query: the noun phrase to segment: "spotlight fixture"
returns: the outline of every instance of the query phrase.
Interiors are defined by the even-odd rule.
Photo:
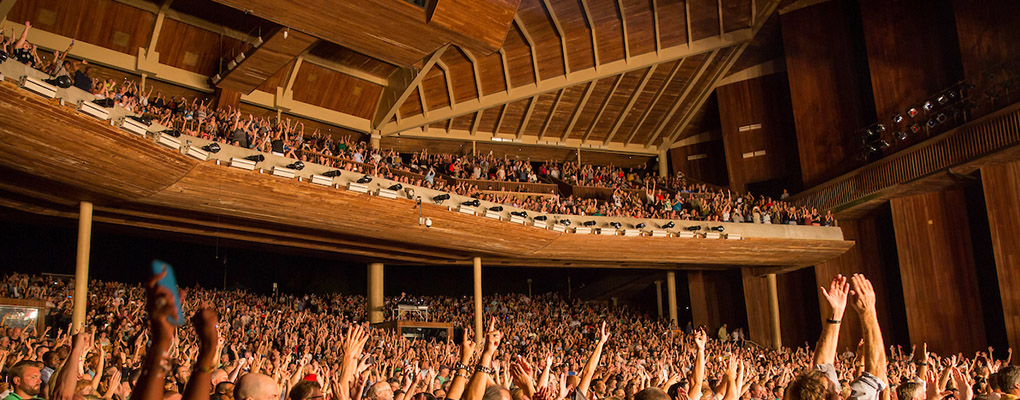
[[[567,219],[559,221],[565,226],[570,226],[571,224],[571,220]]]
[[[670,229],[675,227],[675,223],[672,221],[670,221],[665,224],[661,226],[664,229]]]
[[[450,195],[448,193],[444,193],[433,197],[432,200],[436,203],[440,203],[446,200],[450,199]]]
[[[723,232],[725,228],[721,225],[719,226],[711,227],[707,228],[712,231],[721,232]]]
[[[919,113],[918,109],[915,107],[911,107],[911,108],[907,110],[907,115],[911,117],[912,118],[916,117]]]
[[[534,220],[539,221],[546,221],[548,217],[544,215],[540,215],[533,218]]]
[[[889,142],[885,140],[881,140],[874,146],[877,146],[878,149],[883,149],[891,147]]]
[[[460,203],[463,205],[472,207],[476,207],[480,206],[480,201],[477,199],[473,199],[473,200]]]
[[[935,118],[934,118],[927,120],[927,125],[930,129],[931,128],[935,127],[938,123]]]
[[[202,147],[202,150],[206,151],[213,154],[218,153],[221,149],[220,145],[217,143],[213,142]]]
[[[341,171],[339,170],[331,170],[333,171],[328,171],[321,174],[321,175],[326,177],[333,178],[341,176]]]
[[[256,154],[244,158],[245,160],[252,161],[258,163],[258,162],[262,162],[265,160],[265,156],[261,154]]]
[[[877,133],[881,133],[886,131],[887,130],[884,124],[878,123],[874,125],[873,124],[872,129]]]
[[[635,226],[636,229],[642,229],[646,227],[647,226],[645,222],[644,224],[643,222],[636,225]]]
[[[359,178],[356,182],[360,184],[364,184],[369,183],[371,182],[373,178],[372,177],[368,175],[364,175],[363,177]]]
[[[904,131],[897,131],[894,135],[895,139],[899,141],[904,141],[908,138],[908,134]]]
[[[299,160],[286,166],[286,168],[293,169],[298,171],[302,170],[305,166],[303,162]]]
[[[897,123],[897,124],[903,121],[904,118],[902,114],[897,114],[892,117],[892,119],[893,123]]]
[[[591,220],[583,222],[583,226],[588,227],[595,226],[597,222],[594,220]]]
[[[408,188],[405,192],[408,199],[414,199],[415,197],[415,193],[413,189],[412,188]],[[420,197],[418,200],[418,204],[420,204]]]
[[[685,230],[693,232],[701,230],[701,228],[702,227],[694,225],[696,226],[689,226],[684,228]]]
[[[913,133],[917,133],[921,131],[921,128],[919,124],[913,124],[912,126],[911,124],[910,131]]]
[[[402,189],[402,184],[398,183],[395,184],[388,187],[388,190],[394,191],[398,191]]]
[[[490,207],[489,210],[497,212],[501,212],[503,211],[503,207],[501,206],[492,206],[494,207]]]
[[[941,94],[937,96],[936,101],[937,101],[939,105],[944,105],[950,100],[948,95],[946,94]]]
[[[527,212],[523,211],[514,211],[509,213],[511,214],[509,215],[517,216],[523,218],[527,218],[528,216]]]
[[[934,104],[930,101],[925,101],[922,105],[922,107],[924,110],[929,112],[933,110],[934,106]]]
[[[936,119],[938,123],[942,123],[946,121],[947,119],[947,115],[944,113],[939,113],[936,118]]]
[[[620,222],[612,221],[614,222],[610,222],[609,225],[616,229],[620,229],[622,228],[622,224]]]

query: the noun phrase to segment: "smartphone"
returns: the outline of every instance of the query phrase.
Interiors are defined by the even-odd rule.
[[[166,270],[166,274],[156,284],[169,289],[173,296],[174,304],[178,317],[176,320],[169,316],[167,318],[168,322],[174,325],[179,326],[184,325],[186,321],[181,307],[181,303],[174,272],[171,265],[161,260],[154,260],[151,266],[153,275],[157,275]]]

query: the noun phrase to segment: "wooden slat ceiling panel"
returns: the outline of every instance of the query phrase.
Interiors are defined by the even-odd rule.
[[[451,129],[456,130],[461,130],[466,131],[470,130],[473,123],[474,114],[469,114],[454,118],[451,123]]]
[[[257,37],[271,31],[279,26],[271,22],[242,11],[217,3],[206,0],[174,0],[170,5],[171,9],[181,13],[200,17],[206,21]],[[165,1],[155,0],[147,0],[156,5],[161,5]]]
[[[687,29],[685,13],[685,3],[681,0],[656,0],[657,11],[659,15],[660,39],[663,47],[671,47],[687,43]]]
[[[616,120],[621,114],[628,101],[648,68],[639,70],[632,71],[624,75],[621,82],[607,104],[595,127],[589,137],[589,141],[601,141],[605,139]]]
[[[521,33],[514,23],[509,31],[503,48],[505,49],[511,84],[514,87],[522,86],[536,82],[532,61],[531,53],[526,41]]]
[[[552,10],[555,14],[567,39],[568,62],[572,71],[587,69],[594,66],[594,54],[591,42],[591,29],[588,25],[580,2],[576,0],[551,0]]]
[[[406,100],[401,106],[399,110],[399,116],[403,118],[409,116],[422,114],[422,105],[420,100],[420,96],[418,88],[414,88]]]
[[[719,35],[719,10],[717,0],[688,0],[690,7],[690,12],[692,39],[697,40]]]
[[[256,49],[247,53],[245,58],[235,68],[225,72],[216,86],[233,90],[243,94],[250,93],[278,71],[289,62],[309,48],[318,40],[314,37],[301,32],[295,31],[289,33],[285,30],[279,30],[264,38],[265,42]],[[178,34],[179,37],[187,37],[183,34]],[[161,51],[161,60],[165,55]],[[189,40],[184,43],[188,43],[195,40]],[[164,29],[169,25],[164,24]],[[161,47],[164,42],[160,41]],[[207,42],[216,43],[211,40]]]
[[[665,79],[669,76],[670,72],[677,62],[675,61],[661,64],[656,68],[645,87],[637,98],[632,107],[626,111],[626,116],[615,136],[613,137],[612,142],[624,142],[634,129],[641,116],[648,108],[653,106],[652,101],[661,86],[666,84]]]
[[[468,58],[458,49],[454,47],[448,50],[443,54],[442,59],[446,65],[450,68],[451,81],[453,88],[455,102],[462,102],[470,99],[474,99],[478,96],[475,83],[474,69]]]
[[[578,116],[577,121],[572,130],[568,138],[581,139],[590,126],[602,103],[609,94],[610,90],[616,82],[618,76],[604,78],[598,81],[582,111]]]
[[[479,65],[479,73],[481,77],[482,90],[485,95],[507,90],[506,86],[502,61],[500,54],[496,52],[484,57],[478,57]]]
[[[703,106],[692,116],[691,121],[686,129],[678,138],[678,140],[694,135],[719,126],[719,117],[717,96],[713,92]]]
[[[293,89],[295,100],[323,107],[364,118],[371,118],[374,114],[376,104],[381,93],[383,87],[309,63],[303,63],[296,76]]]
[[[7,16],[8,20],[19,22],[31,21],[34,28],[46,31],[131,55],[137,55],[138,47],[147,47],[155,20],[155,15],[146,11],[109,0],[81,0],[77,1],[55,0],[25,0],[15,2]],[[21,35],[20,31],[13,34],[15,41]]]
[[[204,75],[212,75],[220,71],[221,57],[228,57],[222,62],[225,64],[242,52],[248,50],[251,46],[238,40],[167,18],[163,23],[159,40],[155,49],[159,54],[160,63]]]
[[[771,60],[781,59],[784,57],[781,31],[779,23],[779,15],[775,14],[766,21],[730,70],[731,74],[741,71],[745,69]]]
[[[478,124],[478,132],[486,132],[490,133],[494,131],[494,126],[499,116],[499,112],[502,107],[495,107],[484,110],[479,113],[480,120]]]
[[[584,90],[588,86],[585,84],[580,85],[575,85],[565,89],[559,105],[556,109],[543,138],[560,138],[583,95]]]
[[[537,103],[526,128],[523,134],[537,136],[552,109],[553,104],[559,92],[546,93],[537,97]]]
[[[425,103],[429,110],[450,105],[450,101],[447,86],[446,76],[440,68],[434,66],[427,74],[425,78],[422,82],[422,86],[425,96]]]
[[[393,65],[330,42],[321,39],[309,52],[310,54],[365,73],[374,76],[381,78],[386,78],[398,68]]]
[[[667,88],[659,99],[653,106],[645,120],[641,126],[637,127],[637,132],[631,140],[632,143],[645,143],[646,139],[657,129],[661,120],[666,117],[672,107],[684,90],[691,76],[693,76],[702,63],[706,60],[708,54],[703,54],[690,57],[685,60],[680,67],[678,72]]]
[[[560,39],[553,25],[550,17],[539,0],[522,0],[518,9],[518,17],[534,42],[539,64],[539,72],[541,79],[546,79],[564,74],[562,47],[560,43]]]
[[[598,49],[599,62],[603,64],[621,59],[625,56],[623,43],[622,26],[615,0],[585,0],[588,4],[591,17],[595,24],[596,38]]]
[[[665,122],[665,128],[660,136],[653,145],[658,145],[659,140],[670,137],[678,129],[681,122],[688,114],[696,112],[693,108],[697,99],[698,94],[702,93],[711,82],[708,78],[717,73],[723,66],[725,60],[735,50],[735,46],[718,51],[719,53],[707,68],[705,73],[701,80],[695,83],[694,87],[690,94],[684,101],[678,112],[670,120]],[[688,127],[685,132],[693,132]],[[686,137],[682,133],[679,138]]]
[[[751,22],[751,0],[728,0],[723,2],[723,22],[725,31],[730,32],[749,27]]]
[[[655,51],[655,31],[654,20],[651,8],[652,5],[650,0],[622,0],[622,5],[624,10],[623,14],[627,22],[628,41],[630,49],[631,55],[637,55]]]
[[[285,87],[288,78],[295,63],[295,61],[291,61],[273,75],[259,86],[255,89],[261,91],[270,93],[276,95],[276,87]]]
[[[516,134],[518,126],[523,119],[528,104],[531,99],[529,97],[528,99],[524,99],[508,104],[504,115],[502,124],[499,128],[498,133],[509,133]]]

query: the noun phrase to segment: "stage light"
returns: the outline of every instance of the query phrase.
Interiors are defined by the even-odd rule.
[[[221,149],[220,145],[217,143],[213,142],[202,147],[203,150],[213,154],[218,153]]]
[[[897,131],[894,135],[895,139],[899,140],[900,141],[904,141],[908,138],[908,134],[904,131]]]
[[[942,123],[946,121],[947,119],[947,115],[944,113],[939,113],[936,118],[937,122]]]
[[[534,217],[534,220],[539,221],[546,221],[548,217],[544,215],[542,215]]]
[[[359,178],[356,182],[360,184],[364,184],[369,183],[371,182],[373,178],[372,177],[368,175],[364,175],[363,177]]]
[[[515,212],[510,212],[511,215],[516,216],[523,218],[527,218],[528,216],[527,212],[523,211],[513,211]]]
[[[339,170],[331,170],[333,171],[328,171],[321,174],[321,175],[326,177],[333,178],[341,176],[341,171]]]
[[[582,223],[583,226],[588,227],[594,226],[598,223],[594,220],[590,220]]]
[[[878,141],[876,145],[878,149],[883,149],[888,148],[890,147],[890,143],[885,140]]]
[[[463,205],[472,207],[476,207],[480,206],[480,201],[477,199],[473,199],[473,200],[460,203]]]
[[[930,129],[931,128],[935,127],[938,123],[935,118],[934,118],[927,120],[927,125]]]
[[[887,130],[884,124],[878,123],[874,125],[873,124],[872,129],[877,133],[881,133],[886,131]]]
[[[561,220],[560,223],[561,223],[565,226],[570,226],[571,224],[571,220],[567,219],[565,220]]]
[[[936,101],[937,101],[939,105],[944,105],[950,100],[948,95],[944,94],[941,94],[937,96]]]
[[[450,199],[450,194],[446,193],[432,197],[432,201],[436,203],[440,203],[446,200]]]
[[[636,227],[634,228],[638,229],[642,229],[646,227],[647,226],[646,223],[640,223],[634,226]]]
[[[398,183],[395,184],[388,187],[388,190],[394,191],[398,191],[402,189],[402,184]]]
[[[934,104],[930,101],[925,101],[922,105],[922,107],[924,110],[929,112],[933,110],[934,106]]]
[[[675,223],[672,221],[670,221],[665,224],[661,226],[661,228],[666,229],[670,229],[675,227]]]
[[[903,121],[904,118],[902,114],[897,114],[892,117],[892,119],[893,123],[897,123],[897,124]]]
[[[250,161],[257,163],[262,162],[265,160],[265,156],[261,154],[257,154],[249,156],[248,156],[243,159]]]
[[[699,226],[689,226],[684,228],[685,230],[693,232],[700,230],[702,228]]]
[[[917,133],[921,131],[921,128],[919,124],[913,124],[912,126],[911,124],[910,131],[913,133]]]
[[[292,169],[298,171],[302,170],[305,166],[303,162],[299,160],[286,166],[287,168]]]
[[[620,222],[619,222],[613,221],[615,222],[611,222],[608,224],[616,229],[621,229],[622,225]]]
[[[408,199],[413,199],[415,196],[415,192],[412,188],[408,188],[405,192]],[[419,201],[420,203],[420,198]]]
[[[918,109],[915,107],[911,107],[911,108],[907,110],[907,115],[911,117],[912,118],[916,117],[919,113]]]
[[[709,228],[711,231],[722,232],[725,230],[724,226],[720,225],[721,226],[711,227]]]
[[[494,207],[490,207],[489,210],[497,212],[501,212],[503,211],[503,207],[501,206],[492,206]]]

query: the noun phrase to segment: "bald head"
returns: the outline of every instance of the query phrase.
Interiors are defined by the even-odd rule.
[[[250,373],[243,376],[238,380],[234,389],[234,400],[276,400],[280,398],[279,388],[271,377],[257,373]]]
[[[368,392],[368,399],[373,400],[393,400],[394,396],[393,391],[388,382],[382,381],[383,382],[378,382],[371,386]]]

